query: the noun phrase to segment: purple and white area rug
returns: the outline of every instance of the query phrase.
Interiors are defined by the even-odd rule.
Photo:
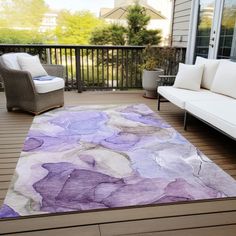
[[[17,165],[13,179],[0,212],[0,218],[8,217],[27,216],[37,214],[77,211],[122,207],[196,200],[220,198],[236,196],[236,181],[232,178],[206,157],[162,119],[146,106],[142,104],[137,105],[83,106],[65,108],[51,111],[39,116],[35,117]]]

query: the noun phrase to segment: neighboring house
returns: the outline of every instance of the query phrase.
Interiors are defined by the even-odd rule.
[[[4,10],[4,7],[7,7],[11,5],[11,0],[1,0],[0,8],[0,12],[3,8]]]
[[[208,58],[230,58],[234,60],[236,59],[236,0],[174,0],[173,14],[172,41],[172,46],[187,47],[186,62],[189,63],[194,63],[196,56],[202,56]]]
[[[171,27],[172,9],[172,4],[173,0],[156,0],[156,5],[158,9],[165,17],[165,19],[163,20],[151,20],[150,26],[148,27],[152,28],[156,28],[161,29],[162,33],[162,45],[165,46],[170,45],[171,35]]]
[[[56,28],[57,24],[57,20],[58,14],[55,12],[47,12],[49,13],[45,13],[43,17],[42,22],[39,29],[40,32],[45,32],[49,30],[54,30]]]

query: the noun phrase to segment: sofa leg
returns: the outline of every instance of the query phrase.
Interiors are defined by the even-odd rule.
[[[13,110],[13,108],[11,107],[7,107],[7,111],[10,112],[14,111]]]
[[[186,132],[187,128],[187,123],[188,117],[188,113],[189,112],[185,111],[184,118],[184,129]]]
[[[157,93],[157,99],[158,101],[157,106],[157,110],[160,111],[160,97],[161,97],[159,93]]]

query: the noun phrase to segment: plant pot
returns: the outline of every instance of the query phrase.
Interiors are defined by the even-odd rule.
[[[143,88],[145,91],[144,97],[149,98],[157,98],[157,84],[158,76],[164,74],[164,70],[162,69],[157,69],[152,71],[144,70],[143,71],[142,80],[142,84]]]

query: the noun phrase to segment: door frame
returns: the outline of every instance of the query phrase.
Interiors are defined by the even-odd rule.
[[[194,58],[196,39],[198,23],[199,6],[200,0],[192,0],[191,9],[190,19],[189,30],[188,41],[186,55],[186,63],[189,64],[193,64],[194,62]],[[211,31],[210,40],[209,44],[213,44],[214,46],[213,48],[209,46],[209,50],[208,57],[209,58],[215,59],[217,56],[221,26],[223,11],[224,4],[225,0],[215,0],[215,8],[213,18],[213,22]],[[214,40],[211,39],[214,38]]]
[[[235,23],[234,34],[233,39],[231,51],[231,56],[232,60],[236,60],[236,21]]]

